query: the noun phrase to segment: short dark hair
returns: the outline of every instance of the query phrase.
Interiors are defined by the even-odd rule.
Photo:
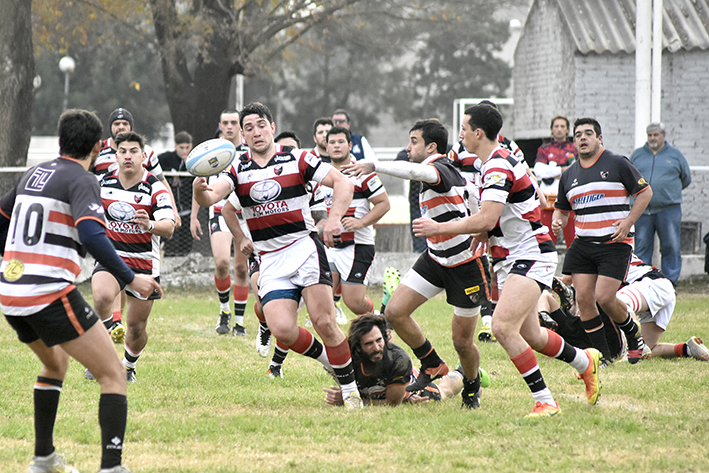
[[[335,110],[332,115],[342,114],[345,115],[347,123],[350,123],[350,117],[348,113],[345,109],[339,108]]]
[[[244,117],[246,116],[255,114],[262,118],[265,118],[269,123],[273,123],[273,119],[272,115],[270,111],[266,106],[259,102],[253,102],[248,104],[243,108],[239,114],[240,116],[240,125],[243,129],[243,125]]]
[[[100,119],[92,112],[85,110],[71,109],[64,112],[60,117],[58,123],[58,129],[57,133],[59,137],[60,154],[69,157],[77,159],[83,159],[90,155],[97,142],[101,141],[101,137],[103,129]]]
[[[492,141],[496,139],[503,124],[503,120],[501,115],[497,108],[484,104],[480,104],[466,108],[464,114],[470,117],[468,122],[471,128],[474,130],[479,128],[483,130],[487,138]]]
[[[313,125],[313,134],[314,136],[317,131],[317,127],[323,125],[327,125],[334,126],[334,123],[330,117],[322,117],[315,120],[315,121]]]
[[[425,146],[431,143],[436,143],[437,152],[444,155],[447,151],[448,141],[448,133],[444,125],[437,119],[425,119],[416,122],[409,131],[409,134],[417,130],[421,130]]]
[[[550,129],[553,129],[554,125],[554,122],[558,120],[564,120],[568,129],[570,125],[569,121],[567,117],[563,115],[555,115],[551,120],[550,125]]]
[[[144,150],[145,144],[145,138],[141,135],[137,133],[132,131],[122,132],[118,134],[114,140],[117,146],[124,142],[135,142],[139,143],[141,150]]]
[[[326,136],[326,142],[330,140],[329,139],[331,135],[340,134],[345,134],[347,142],[351,144],[351,133],[347,128],[340,126],[333,126],[328,132]]]
[[[191,135],[187,132],[185,131],[181,131],[176,134],[174,138],[174,141],[176,145],[181,144],[191,144],[193,143],[193,139]]]
[[[225,114],[239,114],[239,113],[236,109],[230,108],[228,108],[221,111],[219,117],[219,121],[221,121],[221,116]]]
[[[300,139],[297,136],[293,131],[284,131],[280,133],[274,138],[274,142],[278,143],[281,139],[287,138],[291,138],[296,141],[298,149],[301,145]]]
[[[596,119],[588,117],[583,117],[576,120],[575,119],[573,132],[574,136],[577,128],[582,125],[592,125],[597,137],[600,136],[602,133],[601,127],[599,123]]]
[[[361,345],[361,338],[370,332],[374,327],[378,327],[381,331],[385,346],[388,348],[389,344],[389,339],[391,331],[386,320],[383,316],[369,315],[361,315],[352,320],[348,333],[348,343],[352,352],[361,356],[363,352]]]

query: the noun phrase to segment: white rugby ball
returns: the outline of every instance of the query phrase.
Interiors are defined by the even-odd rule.
[[[186,165],[187,171],[196,176],[203,177],[211,176],[223,171],[231,164],[236,155],[236,149],[232,142],[219,138],[206,141],[195,147],[189,154],[186,161]]]

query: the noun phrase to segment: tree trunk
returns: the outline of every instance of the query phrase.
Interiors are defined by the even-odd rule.
[[[0,166],[25,166],[31,135],[31,122],[34,99],[33,79],[34,75],[34,60],[32,44],[31,0],[1,0],[0,5],[0,17],[5,20],[0,32]],[[0,192],[5,193],[16,180],[18,176],[0,172]]]

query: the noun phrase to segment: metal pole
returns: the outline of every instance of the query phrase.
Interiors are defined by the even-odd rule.
[[[651,118],[651,54],[652,12],[652,0],[637,0],[636,23],[636,71],[635,104],[635,148],[642,146],[646,140],[646,134],[645,129]]]
[[[67,73],[65,73],[64,96],[63,103],[63,111],[66,111],[68,107],[68,101],[69,87],[70,75],[67,71]]]
[[[663,23],[663,0],[654,0],[653,7],[653,34],[652,57],[652,90],[651,113],[652,122],[661,122],[662,81],[662,63],[663,33],[662,29]]]

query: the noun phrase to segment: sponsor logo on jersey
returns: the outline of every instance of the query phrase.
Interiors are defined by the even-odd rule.
[[[268,180],[261,181],[252,186],[249,192],[251,199],[258,203],[265,203],[275,200],[280,194],[282,189],[280,184],[277,181],[268,179]]]
[[[156,200],[158,208],[159,207],[164,207],[171,206],[171,201],[169,197],[166,193],[160,193],[162,194],[158,194]]]
[[[253,206],[250,208],[254,217],[261,217],[281,213],[286,212],[290,209],[285,201],[275,201]]]
[[[577,205],[583,205],[594,202],[601,199],[605,197],[605,196],[604,192],[600,194],[593,194],[582,196],[578,198],[573,200],[573,202]]]
[[[13,259],[8,262],[5,268],[3,275],[6,281],[11,282],[18,280],[22,276],[24,272],[24,263],[18,259]]]
[[[25,190],[39,192],[41,192],[53,174],[54,174],[55,170],[50,170],[39,168],[37,168],[32,174],[27,181],[25,186]]]
[[[137,223],[115,221],[109,220],[107,223],[107,228],[111,231],[118,233],[125,234],[140,234],[145,233],[141,227]]]
[[[280,154],[282,155],[278,155],[274,158],[274,162],[288,162],[292,160],[292,156],[289,154],[284,154],[286,155]]]
[[[578,185],[578,180],[575,178],[572,182],[571,187]]]
[[[506,179],[506,174],[497,172],[493,172],[485,175],[483,185],[484,188],[488,188],[504,182]]]
[[[308,153],[306,153],[304,160],[305,158],[306,163],[312,167],[318,167],[321,161],[316,156],[309,152]]]
[[[128,222],[132,220],[135,216],[136,212],[133,206],[132,206],[126,202],[116,201],[118,202],[113,202],[108,206],[107,211],[108,215],[114,220],[120,222]]]
[[[150,194],[151,192],[151,187],[147,184],[143,182],[142,182],[138,184],[138,191],[145,192],[143,193]]]
[[[373,176],[367,183],[368,188],[373,191],[378,189],[382,185],[380,180],[377,176]]]

